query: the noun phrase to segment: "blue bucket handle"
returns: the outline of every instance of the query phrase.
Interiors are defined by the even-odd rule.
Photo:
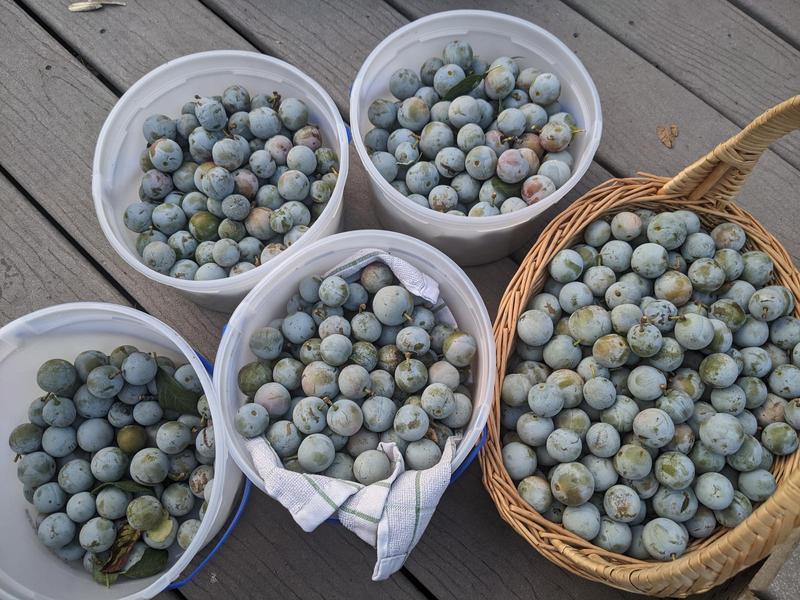
[[[245,478],[245,483],[243,493],[237,510],[228,526],[218,541],[212,549],[196,568],[183,579],[173,582],[165,588],[168,590],[173,590],[181,588],[191,582],[194,578],[206,565],[214,556],[226,541],[232,534],[240,519],[249,500],[252,491],[253,485],[250,480]],[[209,375],[213,375],[213,365],[206,357],[199,353],[197,355]]]
[[[450,484],[457,480],[474,461],[486,441],[488,433],[488,425],[486,425],[482,431],[481,437],[470,453],[454,473],[451,477]]]
[[[214,556],[230,536],[240,519],[249,500],[253,486],[249,479],[245,479],[245,484],[244,489],[240,503],[234,516],[224,533],[209,553],[189,575],[182,579],[171,583],[166,589],[173,590],[181,588],[191,582],[195,576],[199,573]]]

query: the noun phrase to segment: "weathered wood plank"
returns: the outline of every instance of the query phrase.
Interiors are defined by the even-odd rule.
[[[639,171],[668,175],[674,174],[741,129],[699,98],[573,10],[557,0],[491,0],[462,2],[455,0],[410,0],[402,5],[413,16],[459,7],[494,9],[531,20],[559,37],[581,58],[598,87],[604,112],[604,132],[597,156],[599,162],[617,175],[629,175]],[[800,171],[768,150],[744,187],[738,201],[771,229],[795,257],[800,256],[800,238],[796,235],[797,221],[785,217],[796,214],[796,191],[800,186]],[[663,146],[656,136],[656,127],[673,123],[678,125],[680,133],[672,150]]]
[[[0,254],[0,326],[32,311],[56,304],[77,301],[102,301],[128,304],[126,298],[43,216],[32,205],[12,184],[6,177],[0,175],[0,196],[3,200],[3,209],[0,213],[0,237],[3,241],[3,250]]]
[[[14,147],[22,138],[23,123],[27,122],[27,135],[42,136],[42,147],[33,150],[49,157],[47,167],[40,173],[25,172],[13,156],[0,151],[0,162],[21,181],[42,204],[134,295],[146,287],[138,280],[129,279],[125,269],[118,268],[94,218],[88,188],[91,172],[91,159],[94,137],[114,99],[113,95],[23,13],[15,8],[0,19],[0,55],[14,57],[13,46],[20,55],[13,72],[0,87],[4,107],[13,110],[6,118],[17,115],[18,127],[4,131],[6,147]],[[334,530],[326,537],[312,541],[287,519],[283,509],[258,494],[252,506],[268,506],[273,513],[255,518],[276,548],[272,554],[255,549],[250,554],[254,562],[247,563],[250,577],[263,581],[259,573],[283,574],[286,548],[295,548],[299,554],[294,576],[286,578],[284,588],[289,591],[298,581],[295,594],[302,597],[324,595],[333,587],[341,593],[352,586],[355,579],[368,587],[374,552],[343,530]],[[138,296],[145,308],[168,321],[204,352],[213,357],[224,316],[200,309],[187,302],[171,298],[167,289],[154,287],[148,294]],[[396,596],[413,597],[418,593],[408,579],[399,574],[384,586],[386,595],[394,587]],[[60,205],[35,177],[43,176],[48,180],[59,181]],[[318,565],[340,555],[347,557],[336,572],[327,569],[322,577]],[[252,522],[247,526],[248,515],[242,528],[244,544],[263,542],[254,538]],[[202,596],[207,593],[199,582],[184,589],[183,594]],[[364,568],[364,575],[354,576],[349,567],[357,557]],[[235,586],[242,573],[232,568],[229,583]],[[37,111],[50,115],[46,122],[30,118]],[[10,87],[11,80],[19,78],[26,88]],[[154,57],[145,71],[157,66],[162,59]],[[264,525],[280,519],[285,528]],[[29,70],[36,75],[35,80],[25,79],[23,74]],[[250,589],[240,589],[240,597],[251,597]],[[233,553],[231,561],[238,565],[243,558]],[[65,196],[76,198],[74,205],[64,201]],[[48,126],[47,136],[35,128]],[[25,62],[28,55],[36,58],[30,65]],[[39,90],[33,87],[34,80],[39,82]],[[48,153],[44,140],[51,142]],[[26,109],[18,98],[24,96]],[[227,26],[217,20],[220,28]]]
[[[688,0],[673,0],[669,2],[626,0],[600,3],[583,0],[566,0],[566,3],[695,94],[741,127],[749,123],[753,115],[794,95],[800,88],[800,51],[781,39],[725,0],[713,0],[699,3]],[[775,144],[773,150],[795,167],[800,167],[800,136],[793,136]]]
[[[73,0],[22,0],[23,4],[74,49],[90,68],[97,70],[104,78],[118,89],[123,90],[159,64],[187,54],[208,50],[221,49],[253,50],[252,45],[223,23],[207,8],[196,0],[173,0],[166,2],[147,0],[129,2],[127,6],[82,13],[71,13],[65,8]]]
[[[784,542],[777,546],[748,584],[748,590],[762,600],[789,600],[797,595],[798,583],[800,583],[800,535],[800,529],[793,532]]]
[[[226,595],[236,599],[252,597],[252,590],[266,588],[262,595],[269,598],[300,597],[305,598],[324,594],[326,598],[375,597],[419,597],[419,593],[401,573],[386,582],[378,585],[370,581],[375,551],[339,526],[326,525],[311,534],[304,534],[291,520],[283,508],[259,492],[254,492],[244,518],[220,552],[199,576],[181,592],[189,598]],[[357,160],[355,149],[350,149],[351,169],[345,189],[345,230],[380,228],[372,207],[371,193],[366,172]],[[492,317],[496,313],[499,300],[517,266],[510,259],[504,259],[488,265],[469,268],[467,272],[479,290]],[[483,489],[477,488],[470,493],[484,495]],[[320,569],[326,576],[319,578]],[[459,509],[455,506],[451,509],[457,513]],[[450,519],[459,519],[455,513]]]
[[[369,2],[362,0],[297,0],[290,2],[275,0],[205,0],[205,3],[263,51],[289,62],[306,72],[326,89],[346,117],[348,113],[349,86],[367,55],[389,33],[407,22],[397,11],[382,2]]]
[[[350,538],[350,534],[340,530],[335,530],[325,538],[315,540],[311,547],[299,530],[293,528],[282,534],[271,532],[271,539],[282,542],[280,546],[305,548],[308,570],[302,570],[298,578],[306,582],[301,595],[305,596],[312,591],[320,595],[330,584],[330,577],[323,580],[314,577],[316,570],[316,563],[320,560],[320,556],[328,556],[339,552],[339,548],[344,545],[351,545],[357,547],[366,570],[363,575],[357,578],[362,582],[369,582],[369,568],[373,555],[371,549]],[[281,571],[280,564],[274,563],[274,556],[264,556],[257,551],[252,554],[258,566],[247,562],[247,569],[250,573],[277,572]],[[62,60],[76,71],[76,77],[69,77],[73,80],[83,77],[85,94],[91,93],[95,87],[99,89],[93,96],[107,97],[110,103],[99,109],[96,114],[103,115],[110,105],[111,96],[94,83],[88,75],[83,76],[79,67],[72,67],[68,58]],[[392,584],[402,590],[405,595],[414,594],[414,589],[403,575],[398,575]],[[118,83],[122,89],[131,83],[126,77],[133,78],[135,71],[124,65],[119,65],[121,75]],[[343,591],[354,577],[346,568],[341,570],[341,579],[334,581]],[[93,50],[99,61],[94,67],[105,75],[113,72],[105,68],[106,63],[102,56],[102,50]],[[183,592],[188,596],[205,593],[199,581],[186,588]],[[357,218],[363,218],[369,211],[360,209],[356,204],[348,204],[347,214],[355,214]],[[240,571],[232,566],[230,569],[223,569],[225,573],[230,573],[229,581],[237,582]],[[248,544],[252,537],[251,529],[244,525],[241,543]],[[277,506],[272,509],[281,511],[268,520],[273,521],[280,517],[285,522],[285,514]],[[143,69],[148,70],[156,66],[162,57],[154,57],[152,64],[145,64]],[[366,201],[368,196],[359,192],[353,196]],[[505,269],[505,277],[510,277],[513,272],[513,267]],[[492,286],[492,290],[501,290],[506,286],[504,281],[502,285]],[[242,563],[234,556],[233,561],[234,565]],[[242,597],[248,595],[246,591],[240,589]],[[264,503],[270,503],[263,497],[259,499]],[[88,164],[85,172],[88,180]],[[97,118],[98,127],[102,118]],[[365,201],[364,205],[369,209],[369,204]],[[367,221],[361,226],[368,226]],[[365,176],[362,171],[362,182]],[[498,295],[494,301],[496,306]],[[216,559],[212,565],[218,564]],[[345,564],[353,562],[349,559]],[[372,226],[378,225],[373,221]],[[308,550],[309,547],[316,550]],[[89,137],[84,134],[83,138]],[[63,133],[59,131],[56,135]]]
[[[316,598],[330,600],[378,597],[392,599],[422,600],[425,596],[400,572],[386,581],[377,583],[371,581],[376,551],[337,524],[324,524],[311,534],[304,533],[289,517],[283,507],[259,491],[254,490],[247,508],[235,531],[212,560],[181,593],[187,598],[232,598],[297,599]]]
[[[0,13],[0,54],[5,58],[0,63],[0,119],[5,124],[0,130],[0,163],[75,240],[90,255],[149,312],[181,330],[198,350],[211,357],[215,354],[220,330],[226,319],[224,315],[200,308],[169,289],[149,282],[124,264],[107,242],[96,219],[91,196],[91,166],[96,136],[116,97],[27,15],[11,2]]]
[[[590,598],[597,600],[616,600],[641,598],[569,574],[544,558],[532,548],[501,519],[491,499],[483,488],[480,478],[480,468],[476,461],[458,481],[446,492],[426,533],[408,561],[407,566],[438,599],[495,598],[530,600],[543,600],[552,599],[579,600]]]
[[[800,28],[798,24],[800,20],[800,4],[795,0],[731,0],[732,3],[760,22],[765,26],[793,44],[800,49]]]
[[[480,488],[476,478],[476,485],[464,496],[468,498],[475,497],[480,497],[488,503],[481,511],[472,512],[468,514],[462,513],[453,518],[452,523],[447,526],[446,531],[452,535],[452,530],[462,528],[464,523],[476,523],[485,518],[485,514],[491,514],[499,523],[503,527],[505,527],[503,536],[498,536],[495,538],[483,538],[484,543],[491,548],[497,549],[499,548],[498,552],[504,552],[506,547],[505,540],[515,540],[520,541],[503,523],[499,521],[490,502],[483,492]],[[434,544],[432,547],[436,554],[429,554],[431,563],[433,560],[440,561],[440,557],[442,553],[442,544],[438,543],[435,536],[436,530],[432,527],[424,543],[429,543]],[[245,587],[244,589],[240,589],[239,593],[245,596],[251,596],[253,588],[258,589],[262,589],[269,586],[268,582],[265,586],[263,577],[257,579],[251,574],[251,579],[255,585]],[[201,592],[197,595],[209,596],[212,592],[215,596],[220,595],[225,592],[217,592],[218,588],[212,587],[208,584],[206,592]],[[307,537],[306,542],[310,547],[315,548],[322,541],[318,538]],[[436,519],[440,519],[442,515],[446,515],[450,514],[446,508],[446,504],[443,504],[442,508],[437,515]],[[366,564],[366,568],[362,576],[365,580],[368,576],[371,563],[367,559]],[[257,554],[263,551],[260,545],[248,546],[252,549],[252,553]],[[280,520],[281,523],[285,522],[285,516],[282,512],[275,514],[275,518]],[[527,585],[522,585],[519,592],[527,592],[527,595],[531,595]],[[417,572],[416,557],[413,563],[408,566],[413,570],[416,575]],[[271,529],[266,532],[270,540],[276,537]],[[563,572],[557,571],[557,577],[561,577],[562,582],[566,576]],[[464,554],[469,554],[473,549],[472,547],[466,547]],[[495,560],[488,566],[494,568],[495,564],[499,559],[496,555]],[[601,590],[606,589],[599,586],[594,586],[591,591]],[[461,515],[471,518],[468,522],[461,519]],[[310,15],[309,18],[313,18],[321,20],[317,15]],[[445,498],[449,498],[452,493],[456,488],[454,486],[454,490],[451,490]],[[422,550],[422,545],[415,554],[414,557]],[[301,573],[295,577],[302,577],[305,575]],[[337,562],[337,567],[345,561]],[[283,570],[277,572],[279,577]],[[459,540],[458,543],[463,545],[463,541]],[[239,571],[237,568],[235,572],[238,576]],[[261,501],[267,502],[262,496]],[[340,543],[337,537],[334,541]],[[439,576],[438,570],[434,575]],[[314,563],[316,567],[321,563]],[[352,541],[355,543],[360,543],[355,540]],[[529,549],[525,549],[531,554]],[[482,573],[478,573],[477,575],[483,575]],[[474,574],[472,575],[473,579],[476,575]],[[223,572],[228,573],[227,569]],[[502,575],[508,575],[508,572]],[[348,198],[351,196],[348,193]],[[230,568],[233,569],[233,564]],[[233,573],[232,569],[230,572]],[[216,562],[211,564],[216,564]]]

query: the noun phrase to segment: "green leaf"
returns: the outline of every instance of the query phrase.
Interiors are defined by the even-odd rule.
[[[135,529],[126,522],[119,528],[117,536],[111,548],[111,556],[108,562],[101,569],[104,574],[112,574],[119,573],[124,566],[135,544],[141,536],[141,532]]]
[[[497,177],[493,177],[491,180],[492,187],[501,192],[507,197],[520,197],[521,189],[521,183],[513,184],[504,182]]]
[[[197,408],[197,402],[200,395],[181,386],[175,378],[167,371],[163,367],[159,367],[156,378],[158,393],[158,401],[160,405],[165,411],[169,410],[184,414],[188,414],[199,415]]]
[[[92,495],[97,495],[102,490],[108,487],[116,487],[126,492],[133,493],[138,493],[151,495],[155,495],[153,488],[146,486],[130,480],[122,480],[115,482],[107,482],[98,486],[91,491]]]
[[[457,84],[451,88],[443,98],[446,101],[451,101],[460,96],[469,94],[480,82],[484,78],[485,74],[472,74],[467,76]]]
[[[138,561],[126,571],[122,573],[125,577],[133,579],[150,577],[162,572],[168,564],[168,552],[165,550],[158,550],[148,547],[139,561]]]
[[[98,583],[107,587],[109,587],[115,583],[119,576],[119,573],[104,573],[100,565],[95,565],[92,571],[92,576],[94,580]]]
[[[461,81],[448,91],[448,92],[442,100],[451,101],[460,96],[469,94],[491,71],[502,67],[504,65],[497,65],[494,67],[490,68],[482,74],[472,73],[468,75]],[[498,106],[502,107],[502,101],[498,98]]]

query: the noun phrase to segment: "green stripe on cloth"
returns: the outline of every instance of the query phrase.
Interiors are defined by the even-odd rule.
[[[421,471],[416,471],[415,476],[415,512],[414,527],[411,540],[415,540],[419,522],[420,511],[421,489]]]
[[[303,474],[304,479],[308,482],[323,499],[334,509],[338,509],[338,507],[334,501],[320,488],[312,478],[307,475]]]
[[[375,524],[379,523],[379,518],[373,517],[365,513],[342,507],[338,507],[334,501],[320,488],[312,478],[305,474],[303,474],[304,479],[309,483],[320,496],[322,498],[333,508]]]
[[[331,275],[335,275],[344,271],[362,262],[367,258],[370,258],[379,256],[384,252],[380,251],[375,251],[377,252],[372,252],[359,256],[358,259],[341,264],[333,271],[332,270]]]
[[[347,508],[343,507],[339,509],[340,511],[354,516],[362,519],[371,523],[375,524],[379,523],[380,518],[373,517],[364,513]]]

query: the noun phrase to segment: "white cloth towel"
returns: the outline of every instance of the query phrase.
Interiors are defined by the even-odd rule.
[[[350,278],[362,270],[367,264],[378,261],[384,262],[390,268],[397,278],[409,292],[424,299],[432,304],[436,304],[439,296],[439,287],[436,281],[409,263],[383,250],[372,248],[364,248],[356,253],[327,272],[325,276],[337,275],[345,279]]]
[[[247,445],[256,469],[261,476],[263,490],[287,508],[296,522],[306,531],[312,531],[335,514],[341,524],[378,550],[372,580],[384,580],[400,569],[425,530],[451,478],[451,465],[460,436],[448,438],[439,463],[430,468],[420,471],[406,471],[402,454],[394,443],[382,443],[377,447],[389,457],[392,473],[387,479],[367,486],[321,475],[302,474],[285,469],[279,457],[263,436],[248,440]],[[325,276],[337,275],[346,280],[354,280],[357,273],[370,262],[381,261],[387,265],[406,289],[427,302],[438,314],[438,320],[455,324],[449,310],[439,302],[439,287],[436,281],[409,263],[380,249],[365,248],[327,272]]]
[[[377,558],[372,577],[376,581],[386,579],[400,569],[424,532],[442,495],[450,482],[451,465],[458,439],[455,435],[448,439],[440,462],[430,469],[419,471],[406,471],[402,455],[395,443],[381,443],[378,449],[386,453],[392,466],[392,473],[387,479],[367,486],[322,475],[301,474],[285,469],[277,455],[263,437],[248,440],[247,445],[256,469],[263,479],[262,489],[288,509],[295,521],[306,531],[312,531],[329,518],[335,515],[343,526],[355,533],[359,538],[376,548]]]

